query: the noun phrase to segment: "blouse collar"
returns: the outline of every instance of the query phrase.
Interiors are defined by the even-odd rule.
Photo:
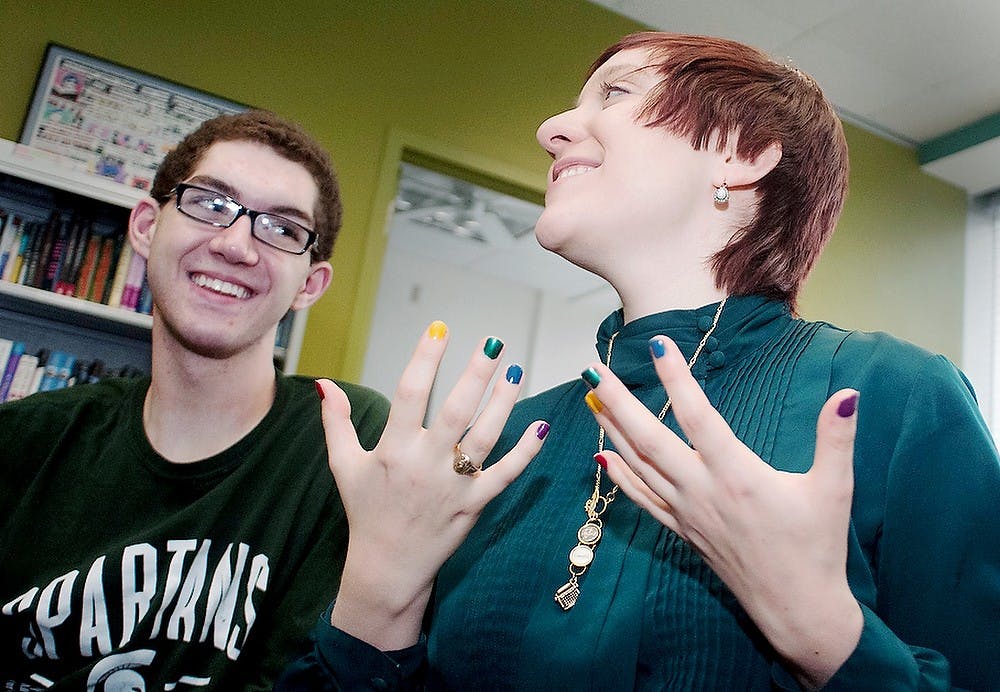
[[[650,315],[625,323],[621,308],[608,316],[599,327],[596,345],[599,359],[605,362],[610,338],[617,332],[612,348],[611,369],[629,387],[659,382],[652,364],[648,342],[654,336],[665,335],[675,342],[688,360],[711,327],[719,303],[714,303],[691,310],[674,310]],[[729,298],[719,318],[719,322],[692,369],[693,374],[700,379],[737,362],[786,329],[791,318],[789,307],[783,302],[757,296],[735,296]]]

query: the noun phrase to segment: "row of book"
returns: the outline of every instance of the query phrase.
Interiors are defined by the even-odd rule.
[[[146,314],[152,311],[152,299],[146,279],[145,258],[135,253],[122,232],[110,233],[82,215],[71,213],[67,218],[58,210],[53,210],[46,221],[31,221],[0,209],[0,279]]]
[[[65,388],[77,384],[92,383],[111,376],[141,376],[143,372],[131,366],[127,366],[114,370],[108,368],[102,360],[97,359],[88,361],[63,351],[42,349],[32,354],[27,353],[25,343],[0,337],[0,403],[20,399],[36,392]]]

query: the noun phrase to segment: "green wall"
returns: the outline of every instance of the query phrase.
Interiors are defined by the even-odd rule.
[[[582,0],[371,0],[364,2],[289,0],[279,3],[213,2],[152,3],[70,0],[0,1],[0,61],[6,93],[0,101],[0,138],[17,139],[46,43],[53,41],[231,99],[267,107],[302,123],[330,150],[339,170],[345,201],[345,223],[334,257],[335,275],[332,289],[311,311],[299,371],[351,378],[358,377],[384,238],[381,233],[395,160],[402,149],[411,149],[497,175],[518,187],[541,189],[548,160],[534,142],[534,129],[544,117],[566,107],[575,97],[585,69],[602,48],[639,25]],[[958,359],[961,343],[962,249],[965,194],[919,173],[914,153],[852,128],[848,130],[853,160],[852,191],[842,225],[802,299],[802,313],[854,327],[886,329]]]

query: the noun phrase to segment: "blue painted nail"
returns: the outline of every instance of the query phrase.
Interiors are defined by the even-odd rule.
[[[487,339],[487,340],[484,346],[484,354],[492,360],[496,359],[500,353],[503,347],[503,342],[497,338],[491,337]]]
[[[601,378],[594,368],[588,368],[581,373],[582,379],[592,388],[598,386],[601,381]]]
[[[854,414],[856,410],[858,398],[859,394],[855,393],[842,401],[839,405],[837,411],[838,415],[843,418],[848,418]]]
[[[518,364],[511,364],[506,371],[505,379],[510,383],[515,385],[520,383],[523,373],[523,369]]]
[[[649,342],[650,351],[654,358],[658,359],[665,355],[665,346],[663,340],[657,337],[653,337]]]

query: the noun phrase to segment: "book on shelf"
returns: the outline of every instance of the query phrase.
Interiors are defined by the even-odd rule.
[[[126,277],[129,272],[133,251],[130,242],[123,242],[119,251],[118,258],[114,265],[115,267],[112,274],[111,285],[106,303],[111,307],[123,307],[122,302],[122,296],[124,292]]]
[[[0,363],[4,364],[0,369],[0,402],[6,401],[8,397],[12,382],[20,360],[24,353],[25,349],[24,343],[20,342],[14,342],[8,339],[4,339],[5,344],[0,344],[0,356],[6,351],[6,357],[0,357]]]
[[[50,353],[39,384],[38,391],[47,391],[64,388],[70,386],[70,381],[76,362],[76,356],[62,351],[54,351]]]
[[[0,208],[0,279],[60,294],[67,295],[137,312],[141,301],[145,271],[145,260],[136,256],[121,226],[109,225],[106,218],[97,225],[92,211],[50,209],[47,218],[27,218]]]
[[[11,382],[10,388],[7,394],[6,401],[12,401],[23,398],[27,396],[35,391],[34,385],[36,381],[36,371],[38,367],[39,360],[37,356],[25,353],[21,355],[19,360]]]

